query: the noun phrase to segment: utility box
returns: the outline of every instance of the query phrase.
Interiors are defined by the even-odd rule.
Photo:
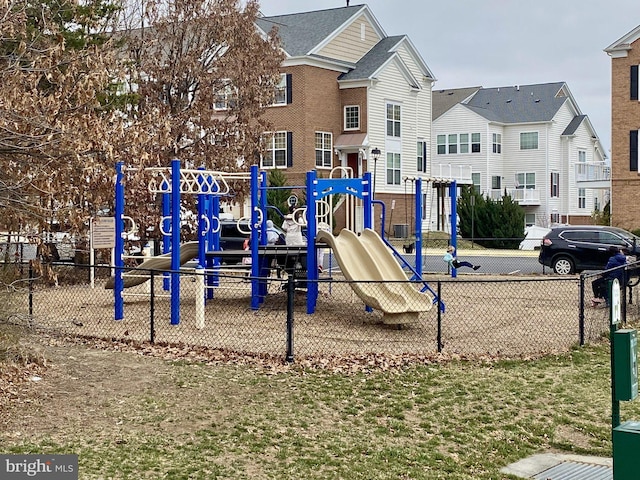
[[[408,224],[395,224],[393,225],[394,237],[397,238],[408,238]]]
[[[639,474],[638,457],[638,452],[640,452],[640,422],[634,421],[625,422],[613,429],[612,435],[613,449],[613,480],[636,480]]]
[[[633,329],[623,329],[615,331],[613,337],[614,359],[614,368],[613,368],[615,391],[615,400],[622,401],[627,401],[635,399],[638,394],[637,359],[637,332]]]

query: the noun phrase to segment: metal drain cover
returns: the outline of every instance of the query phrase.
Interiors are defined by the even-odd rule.
[[[613,471],[611,467],[600,465],[591,465],[577,462],[565,461],[531,477],[535,480],[613,480]]]

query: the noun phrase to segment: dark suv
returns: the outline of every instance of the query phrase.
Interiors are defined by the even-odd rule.
[[[222,251],[227,250],[243,250],[245,241],[249,236],[250,227],[247,220],[240,220],[240,223],[236,220],[220,220],[220,248]],[[224,256],[224,253],[221,257],[222,263],[231,264],[240,263],[242,259],[234,256]],[[277,226],[274,225],[274,229],[277,230],[283,242],[284,242],[285,233]]]
[[[566,226],[553,228],[542,240],[538,260],[542,265],[552,268],[556,274],[564,275],[581,272],[585,270],[604,270],[610,256],[609,247],[613,245],[624,249],[627,255],[636,256],[640,253],[640,238],[625,230],[616,227],[600,226]]]

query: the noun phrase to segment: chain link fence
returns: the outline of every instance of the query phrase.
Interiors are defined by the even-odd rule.
[[[105,287],[114,271],[113,267],[93,267],[71,264],[55,264],[48,270],[28,268],[25,276],[16,268],[9,276],[5,267],[0,302],[4,321],[19,322],[50,333],[115,341],[178,345],[188,348],[203,348],[246,355],[267,355],[293,360],[312,357],[350,357],[371,354],[418,357],[441,353],[449,356],[516,358],[558,353],[599,339],[609,332],[609,309],[590,307],[592,274],[567,277],[551,275],[510,276],[461,274],[456,278],[437,272],[424,276],[429,289],[421,282],[348,282],[337,272],[323,273],[317,282],[318,294],[313,313],[308,313],[307,290],[298,288],[286,274],[258,279],[249,277],[247,270],[225,271],[205,279],[209,285],[204,295],[198,287],[199,273],[180,271],[179,319],[172,315],[169,272],[135,271],[148,276],[148,282],[123,290],[124,316],[115,321],[114,290]],[[639,318],[637,281],[624,290],[623,300],[627,321]],[[266,287],[260,308],[252,308],[252,281],[261,281]],[[203,314],[198,317],[198,300],[206,295]],[[367,308],[362,298],[375,308]]]

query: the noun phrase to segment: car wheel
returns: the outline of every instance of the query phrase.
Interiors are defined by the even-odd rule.
[[[553,269],[556,274],[563,275],[568,275],[574,273],[574,268],[573,261],[568,257],[559,257],[555,259],[553,265]]]

